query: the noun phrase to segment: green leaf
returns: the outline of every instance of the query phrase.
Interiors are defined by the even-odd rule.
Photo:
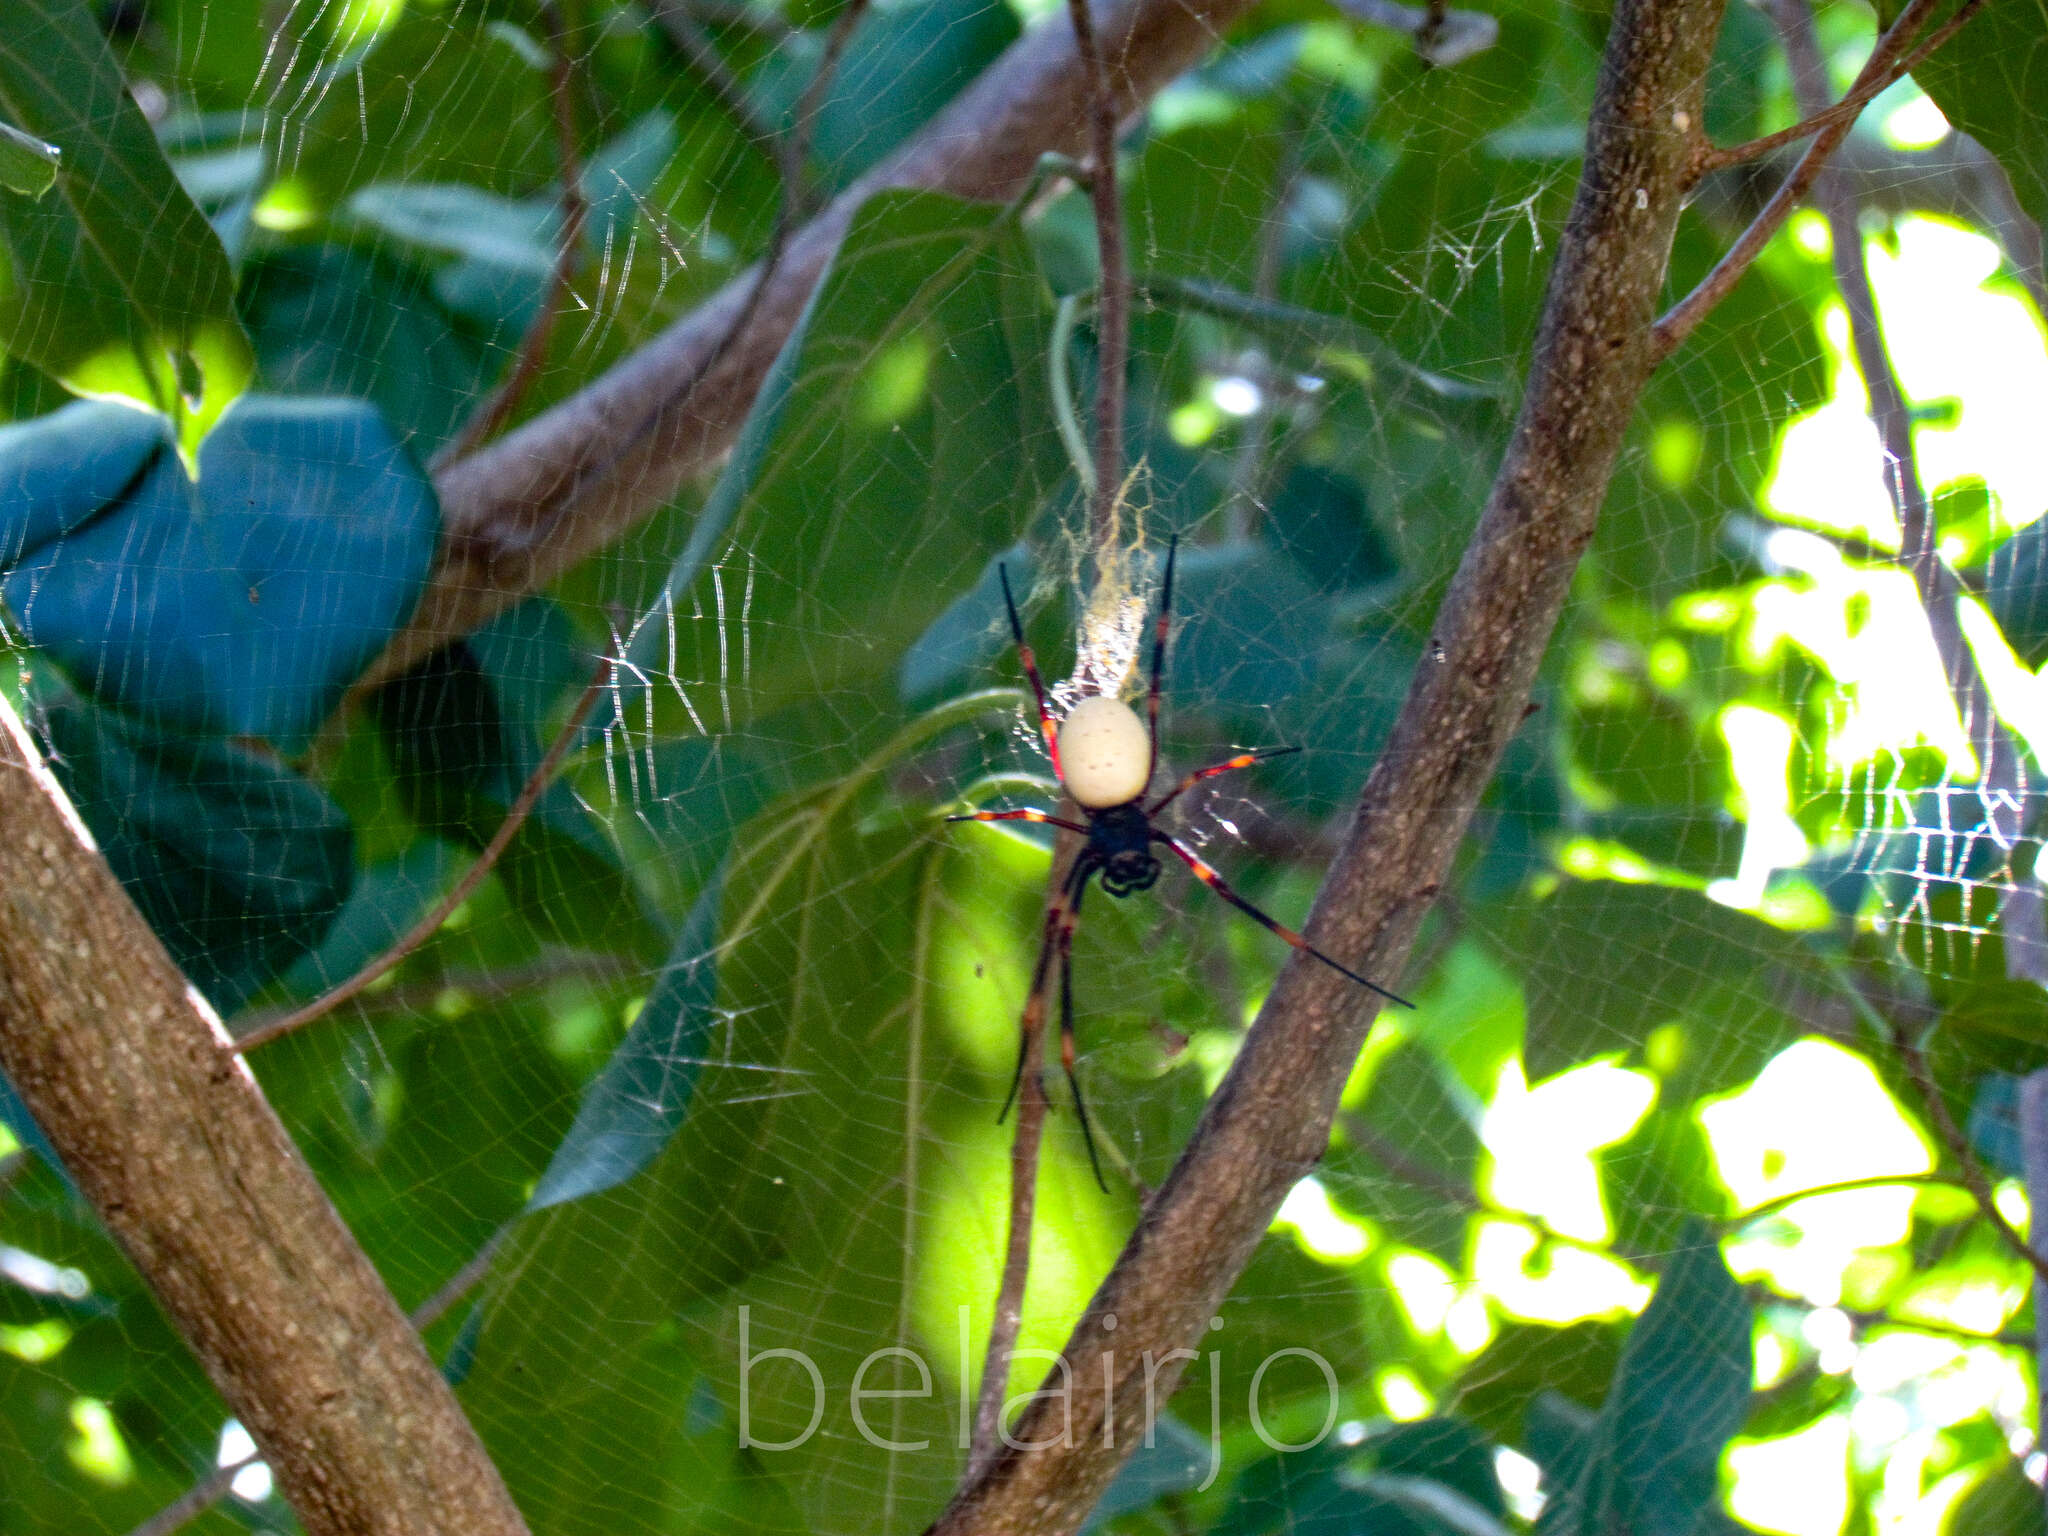
[[[347,898],[354,876],[350,823],[324,792],[274,760],[221,742],[171,734],[100,709],[47,682],[39,688],[38,724],[49,742],[52,765],[114,871],[179,966],[225,1015],[319,943]]]
[[[1420,1045],[1404,1044],[1377,1065],[1365,1104],[1340,1121],[1340,1139],[1325,1159],[1323,1176],[1345,1208],[1385,1224],[1394,1240],[1434,1253],[1455,1267],[1463,1262],[1469,1213],[1443,1195],[1442,1185],[1472,1192],[1481,1145],[1469,1109],[1446,1090],[1436,1058]],[[1429,1185],[1417,1179],[1416,1165],[1426,1170]],[[1397,1152],[1402,1160],[1399,1166],[1388,1166]]]
[[[717,993],[716,940],[720,907],[716,881],[702,893],[628,1035],[587,1090],[576,1119],[527,1203],[531,1213],[610,1188],[641,1170],[661,1151],[688,1111],[700,1071],[709,1062],[718,1020],[713,1008]]]
[[[54,186],[62,155],[61,149],[0,121],[0,189],[39,198]]]
[[[336,246],[317,245],[272,252],[245,269],[243,310],[256,347],[263,387],[294,395],[345,395],[373,401],[422,463],[453,434],[488,385],[496,361],[487,350],[458,333],[429,294],[429,279],[417,269],[369,261]]]
[[[84,0],[17,0],[0,43],[0,109],[29,134],[60,150],[54,199],[0,190],[0,336],[9,351],[42,367],[79,395],[126,398],[160,411],[174,421],[179,449],[190,460],[207,432],[252,378],[253,353],[233,309],[233,281],[225,253],[204,216],[181,189]]]
[[[1616,1327],[1600,1323],[1579,1323],[1560,1328],[1524,1324],[1507,1328],[1467,1368],[1446,1408],[1498,1441],[1524,1445],[1533,1407],[1548,1389],[1580,1402],[1595,1402],[1603,1395],[1618,1363],[1622,1340]]]
[[[1651,1030],[1666,1022],[1680,1026],[1686,1097],[1745,1081],[1797,1033],[1773,1003],[1786,976],[1817,978],[1818,966],[1800,937],[1713,901],[1700,892],[1660,885],[1568,880],[1544,903],[1517,903],[1518,931],[1503,944],[1503,961],[1521,976],[1527,1000],[1525,1064],[1532,1083],[1593,1056],[1640,1047]]]
[[[2048,1519],[2044,1519],[2042,1492],[2015,1459],[2001,1459],[1952,1506],[1940,1526],[1941,1536],[2044,1536],[2048,1531]]]
[[[1947,44],[1913,70],[1913,78],[1954,127],[1970,135],[1992,152],[2007,172],[2019,203],[2036,222],[2048,227],[2048,121],[2040,107],[2048,95],[2048,55],[2041,44],[2048,35],[2048,0],[2004,0],[1984,7]],[[1900,0],[1878,0],[1880,25],[1889,26],[1904,7]]]
[[[1492,1445],[1476,1428],[1454,1417],[1432,1417],[1408,1423],[1390,1426],[1370,1438],[1361,1447],[1381,1474],[1429,1480],[1451,1489],[1493,1517],[1502,1517],[1508,1512],[1496,1473]]]
[[[843,187],[878,162],[946,104],[1021,33],[1016,11],[999,0],[913,0],[909,3],[874,8],[859,22],[816,116],[809,149],[821,180],[833,188]],[[793,110],[822,57],[823,37],[820,31],[792,39],[772,57],[750,89],[771,117],[781,119]]]
[[[191,728],[270,740],[287,752],[298,751],[409,611],[435,549],[440,524],[434,493],[373,407],[355,402],[249,399],[211,434],[201,451],[196,484],[162,444],[150,455],[148,418],[112,404],[80,403],[36,421],[0,429],[0,462],[21,464],[0,490],[0,589],[26,637],[109,701]]]
[[[409,5],[370,44],[334,59],[314,58],[300,95],[282,81],[275,94],[290,103],[281,128],[295,151],[264,201],[276,215],[292,222],[311,221],[340,205],[350,192],[373,182],[410,183],[448,180],[456,167],[463,181],[502,198],[536,194],[559,173],[544,71],[521,48],[530,41],[510,28],[491,25],[474,6],[439,10]]]
[[[1983,598],[2009,644],[2028,666],[2035,667],[2048,657],[2048,526],[2036,521],[2009,538],[1993,552],[1983,572]]]
[[[1582,1536],[1689,1536],[1718,1499],[1720,1457],[1727,1441],[1741,1428],[1748,1406],[1752,1373],[1752,1322],[1749,1307],[1714,1243],[1695,1226],[1688,1243],[1673,1255],[1650,1303],[1633,1327],[1587,1447],[1587,1459],[1578,1479],[1545,1510],[1543,1530]]]
[[[1149,1428],[1144,1443],[1126,1460],[1082,1527],[1083,1536],[1115,1517],[1149,1508],[1163,1496],[1197,1488],[1207,1476],[1212,1452],[1207,1442],[1170,1413],[1161,1413]]]
[[[1044,886],[1046,855],[1017,839],[975,828],[934,840],[929,820],[905,815],[886,795],[888,770],[933,739],[1015,700],[1008,692],[965,699],[917,720],[854,770],[769,808],[743,830],[720,889],[715,1001],[684,1023],[702,1030],[683,1050],[702,1059],[687,1112],[643,1173],[531,1216],[507,1254],[464,1395],[537,1530],[604,1530],[614,1500],[651,1498],[666,1474],[659,1465],[615,1470],[603,1503],[554,1471],[549,1447],[558,1435],[597,1454],[607,1425],[639,1414],[636,1358],[673,1316],[694,1317],[715,1333],[704,1353],[727,1426],[737,1413],[739,1308],[745,1307],[751,1348],[803,1347],[831,1381],[832,1430],[802,1449],[764,1459],[767,1482],[817,1529],[910,1529],[930,1518],[958,1470],[950,1438],[959,1389],[948,1377],[959,1349],[950,1301],[931,1300],[933,1288],[983,1308],[998,1260],[972,1213],[1002,1196],[1006,1139],[994,1116],[1015,1057],[1016,988],[1032,912],[988,935],[967,917],[990,869]],[[1027,1308],[1027,1338],[1052,1343],[1113,1256],[1116,1241],[1070,1116],[1049,1128],[1046,1209],[1086,1215],[1083,1277],[1048,1280],[1055,1297]],[[843,1455],[850,1385],[865,1355],[884,1342],[918,1348],[936,1376],[930,1397],[903,1407],[930,1453]],[[808,1416],[807,1379],[763,1367],[750,1378],[751,1423],[761,1438],[782,1438],[781,1413]],[[573,1376],[530,1370],[532,1360],[565,1352],[578,1360]]]
[[[1020,532],[1065,468],[1039,389],[1049,317],[1041,292],[1016,276],[1029,268],[1009,212],[932,193],[894,191],[866,203],[756,402],[739,442],[629,659],[661,682],[653,702],[684,733],[697,733],[668,675],[701,714],[715,707],[726,725],[799,701],[844,695],[891,678],[903,652]],[[622,712],[634,720],[640,705],[628,689]],[[840,637],[828,647],[814,643],[820,631]]]

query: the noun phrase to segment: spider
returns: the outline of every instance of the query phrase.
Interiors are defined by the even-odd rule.
[[[1291,945],[1387,1000],[1411,1008],[1414,1004],[1345,966],[1240,896],[1192,849],[1154,824],[1158,815],[1197,783],[1302,749],[1289,746],[1251,750],[1189,773],[1149,806],[1143,800],[1158,767],[1158,724],[1178,537],[1169,546],[1154,637],[1145,722],[1123,701],[1106,694],[1082,698],[1057,722],[1020,622],[1005,568],[998,569],[1015,646],[1034,695],[1041,728],[1056,777],[1086,819],[1080,823],[1034,808],[980,811],[946,817],[949,822],[1025,821],[1048,824],[1080,834],[1086,841],[1047,908],[1044,929],[1025,1009],[1018,1063],[998,1123],[1014,1103],[1043,1012],[1047,970],[1056,960],[1059,967],[1062,1060],[1096,1182],[1104,1185],[1094,1140],[1076,1076],[1070,949],[1089,877],[1098,875],[1104,892],[1118,898],[1153,887],[1162,869],[1154,847],[1169,849],[1207,888]]]

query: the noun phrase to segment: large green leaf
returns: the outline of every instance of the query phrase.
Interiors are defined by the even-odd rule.
[[[718,885],[714,882],[703,892],[628,1035],[587,1090],[579,1114],[527,1202],[531,1213],[613,1187],[644,1168],[664,1147],[692,1103],[696,1081],[715,1044],[717,979],[714,944],[719,924]]]
[[[269,740],[297,752],[412,607],[440,533],[433,490],[373,407],[353,401],[248,399],[206,440],[193,482],[145,415],[114,404],[81,402],[47,417],[0,430],[0,589],[23,633],[104,699],[186,727]]]
[[[1795,1035],[1794,1027],[1772,1003],[1790,980],[1816,978],[1819,964],[1799,937],[1715,902],[1700,892],[1659,885],[1571,880],[1544,901],[1523,898],[1498,936],[1507,963],[1521,976],[1527,1001],[1526,1066],[1532,1082],[1596,1055],[1639,1048],[1650,1030],[1669,1021],[1681,1026],[1682,1063],[1691,1092],[1716,1091],[1746,1080]]]
[[[1952,125],[1974,137],[1999,159],[2023,208],[2038,222],[2048,227],[2048,115],[2041,109],[2048,87],[2048,0],[2002,0],[1984,7],[1949,43],[1915,68],[1914,79],[1937,104]],[[1878,0],[1880,23],[1889,26],[1903,8],[1902,0]]]
[[[414,821],[432,834],[481,849],[496,834],[527,779],[537,769],[559,719],[590,675],[590,660],[553,604],[537,598],[507,611],[483,629],[435,654],[378,690],[370,702],[393,766],[396,792]],[[547,784],[495,867],[496,877],[540,931],[556,941],[609,950],[633,949],[651,963],[668,946],[665,930],[614,842],[565,780]]]
[[[882,193],[860,210],[802,330],[789,344],[668,582],[668,595],[644,629],[632,660],[660,679],[653,700],[679,734],[699,732],[706,717],[728,726],[800,700],[845,694],[893,675],[902,653],[1016,535],[1064,469],[1039,385],[1049,309],[1028,279],[1020,240],[1009,212],[929,192]]]
[[[910,0],[906,3],[871,8],[857,26],[816,113],[809,149],[822,181],[842,187],[880,160],[939,110],[1020,34],[1016,11],[999,0]],[[825,48],[822,28],[787,40],[769,59],[749,87],[770,121],[786,120],[815,74]]]
[[[62,152],[53,197],[0,189],[0,342],[83,395],[137,400],[175,419],[180,447],[187,456],[253,376],[253,354],[233,309],[233,278],[212,228],[178,183],[84,0],[14,0],[0,38],[0,114]]]
[[[1714,1243],[1696,1226],[1686,1244],[1673,1254],[1650,1303],[1632,1330],[1586,1446],[1579,1477],[1558,1490],[1544,1514],[1541,1530],[1561,1536],[1691,1536],[1718,1497],[1720,1456],[1727,1441],[1741,1428],[1749,1401],[1752,1367],[1752,1325],[1749,1307]]]

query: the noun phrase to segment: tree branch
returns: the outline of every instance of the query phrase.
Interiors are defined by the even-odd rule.
[[[1835,283],[1848,315],[1852,346],[1883,452],[1883,479],[1901,529],[1900,561],[1910,573],[1960,721],[1978,759],[1978,796],[1991,837],[2008,853],[2020,843],[2028,788],[2024,756],[2013,734],[1996,712],[1984,674],[1962,629],[1958,605],[1962,585],[1940,553],[1933,513],[1918,469],[1910,406],[1888,351],[1865,256],[1858,205],[1848,181],[1829,168],[1814,181],[1812,199],[1828,222]],[[1769,0],[1767,8],[1780,32],[1801,111],[1812,113],[1825,98],[1825,68],[1807,0]],[[2008,975],[2048,982],[2048,942],[2042,937],[2040,903],[2023,898],[2009,901],[2002,920]]]
[[[111,873],[11,707],[0,702],[0,1063],[71,1174],[274,1469],[281,1489],[311,1536],[391,1532],[523,1536],[526,1528],[501,1481],[409,1323],[319,1187],[245,1066],[231,1057],[219,1022],[183,978]]]
[[[1588,137],[1584,177],[1560,244],[1516,431],[1434,631],[1444,661],[1421,665],[1308,927],[1312,940],[1369,974],[1398,978],[1430,892],[1442,882],[1479,798],[1517,726],[1579,557],[1589,543],[1627,422],[1655,360],[1650,330],[1687,179],[1705,72],[1719,23],[1721,0],[1622,0],[1617,6]],[[1033,1403],[1006,1452],[940,1516],[935,1534],[1067,1531],[1079,1526],[1142,1431],[1148,1398],[1172,1388],[1186,1359],[1289,1190],[1325,1151],[1337,1102],[1374,1010],[1333,972],[1297,961],[1287,966],[1171,1176],[1145,1205],[1137,1229],[1067,1343],[1068,1391]]]
[[[1006,201],[1030,181],[1043,151],[1079,152],[1085,145],[1088,99],[1070,21],[1055,17],[1020,39],[917,136],[793,234],[743,333],[721,348],[755,281],[754,271],[741,274],[689,315],[583,390],[436,476],[446,530],[438,563],[410,624],[372,668],[366,682],[394,676],[630,530],[672,497],[680,484],[721,457],[747,414],[754,394],[861,202],[887,187],[924,187],[984,201]],[[1121,111],[1128,113],[1204,54],[1251,0],[1121,0],[1096,14],[1099,43]]]
[[[1698,286],[1656,323],[1659,360],[1681,344],[1740,279],[1810,189],[1834,150],[1849,133],[1857,114],[1846,115],[1819,128],[1801,159],[1763,209]],[[1852,97],[1885,74],[1908,48],[1943,0],[1912,0],[1880,38],[1848,94]],[[1931,46],[1947,41],[1981,6],[1982,0],[1967,0],[1929,39]],[[1688,127],[1700,121],[1691,117]]]

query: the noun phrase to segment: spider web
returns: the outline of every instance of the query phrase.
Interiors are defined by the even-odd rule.
[[[1301,923],[1416,667],[1444,664],[1429,627],[1500,457],[1577,163],[1604,20],[1513,5],[1416,45],[1416,15],[1265,10],[1129,127],[1122,166],[1138,298],[1118,556],[1097,586],[1074,459],[1094,387],[1093,232],[1085,194],[1054,179],[1012,210],[894,192],[867,205],[729,459],[622,541],[299,742],[158,727],[150,694],[114,668],[19,644],[16,695],[161,933],[239,1031],[343,980],[453,887],[607,654],[618,664],[526,830],[440,932],[358,1003],[253,1058],[306,1155],[441,1363],[536,1531],[920,1530],[955,1484],[1005,1236],[1009,1086],[1052,846],[1028,827],[944,826],[945,813],[1057,795],[1011,649],[997,566],[1008,569],[1058,709],[1087,691],[1139,692],[1161,549],[1181,537],[1162,758],[1168,776],[1261,745],[1305,750],[1187,795],[1172,827],[1281,922]],[[1724,1466],[1731,1514],[1761,1529],[1832,1530],[1771,1456],[1840,1469],[1840,1502],[1875,1523],[2022,1479],[2034,1417],[2022,1269],[1950,1186],[1869,1188],[1738,1222],[1737,1212],[1831,1181],[1924,1175],[1951,1160],[1882,1020],[1943,1018],[1933,1071],[2007,1202],[2017,1190],[2016,1080],[2040,1064],[2037,998],[2008,978],[2012,923],[2034,908],[2038,482],[1994,456],[1989,385],[1951,379],[1969,337],[2025,330],[2009,390],[2048,378],[2008,221],[1957,198],[1950,162],[1861,137],[1887,325],[1948,327],[1951,350],[1894,342],[1920,429],[1946,549],[1989,617],[1966,624],[2023,775],[1986,790],[1976,749],[1995,716],[1958,714],[1883,509],[1824,489],[1878,478],[1876,443],[1829,431],[1862,411],[1813,227],[1802,220],[1651,384],[1536,699],[1398,989],[1423,1005],[1376,1026],[1322,1166],[1290,1198],[1149,1445],[1098,1513],[1121,1531],[1269,1532],[1333,1486],[1362,1499],[1426,1476],[1513,1531],[1570,1485],[1558,1446],[1605,1411],[1630,1321],[1710,1221],[1754,1311],[1757,1402]],[[123,1],[101,15],[159,141],[231,256],[263,394],[366,400],[424,465],[520,361],[555,272],[563,203],[548,15],[478,3]],[[583,224],[565,294],[518,414],[562,402],[699,304],[766,250],[782,191],[771,146],[822,54],[829,10],[701,3],[563,9]],[[1080,1071],[1110,1187],[1096,1187],[1057,1069],[1022,1345],[1056,1350],[1188,1135],[1287,952],[1171,866],[1149,895],[1088,898],[1074,955]],[[0,1206],[5,1530],[129,1530],[249,1447],[133,1273],[48,1163],[21,1158]],[[876,164],[1044,10],[905,0],[864,22],[815,120],[808,177],[814,201]],[[1737,6],[1716,55],[1708,127],[1724,143],[1791,121],[1790,92],[1769,26]],[[1706,183],[1678,235],[1671,297],[1701,276],[1763,195],[1740,174]],[[254,1461],[193,1529],[286,1529],[291,1517]],[[1818,19],[1843,81],[1870,45],[1868,13],[1833,4]],[[36,421],[68,398],[26,363],[6,367],[8,416]],[[40,644],[49,584],[7,591],[9,638]],[[1906,85],[1872,109],[1885,122],[1932,108]],[[415,588],[366,565],[355,590]],[[1471,1450],[1423,1452],[1417,1423]]]

